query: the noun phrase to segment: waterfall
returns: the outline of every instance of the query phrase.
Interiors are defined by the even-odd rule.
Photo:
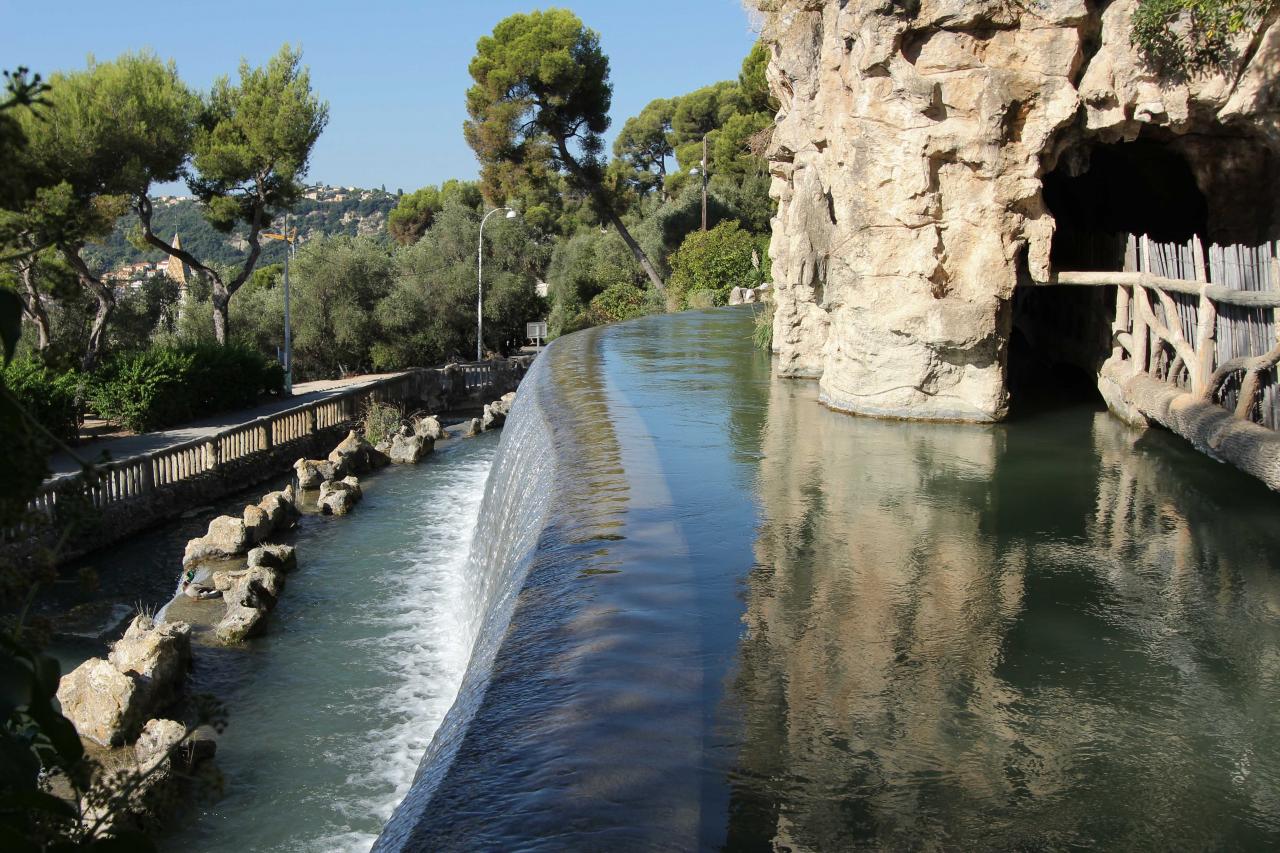
[[[554,391],[547,355],[554,346],[537,359],[523,381],[505,426],[488,480],[470,552],[459,620],[464,644],[472,650],[466,672],[454,702],[423,757],[409,793],[395,811],[373,850],[401,850],[427,807],[433,793],[448,770],[487,687],[493,663],[505,633],[547,517],[555,474],[556,454],[547,417]]]

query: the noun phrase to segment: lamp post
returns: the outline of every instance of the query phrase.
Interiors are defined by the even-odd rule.
[[[297,229],[284,229],[281,233],[263,232],[262,236],[267,239],[280,240],[286,243],[283,274],[284,341],[285,396],[292,396],[292,363],[291,338],[289,262],[297,237]]]
[[[482,341],[483,327],[482,311],[483,307],[483,231],[489,217],[501,211],[506,211],[506,219],[516,219],[517,213],[514,209],[503,207],[489,211],[482,219],[478,243],[478,287],[477,310],[477,351],[476,362],[483,361],[483,345]]]
[[[702,211],[701,230],[706,232],[708,224],[708,181],[709,177],[708,160],[708,138],[704,134],[703,145],[703,156],[699,168],[690,169],[692,175],[701,175],[702,185]]]

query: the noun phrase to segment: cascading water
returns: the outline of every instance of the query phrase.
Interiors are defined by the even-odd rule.
[[[486,485],[458,604],[459,636],[450,640],[470,650],[466,673],[453,705],[434,737],[421,763],[411,796],[402,802],[374,849],[396,849],[417,822],[439,780],[447,770],[486,687],[494,657],[502,641],[550,503],[555,469],[554,450],[544,410],[552,393],[544,353],[527,374],[503,429],[501,442]]]

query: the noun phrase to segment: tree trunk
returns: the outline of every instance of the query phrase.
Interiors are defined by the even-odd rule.
[[[91,372],[97,365],[105,338],[106,326],[115,305],[115,297],[112,288],[99,282],[88,281],[82,275],[81,280],[94,294],[98,303],[81,367],[84,372]]]
[[[601,204],[607,217],[617,230],[619,234],[655,288],[660,292],[665,292],[665,286],[656,269],[652,264],[646,254],[629,232],[607,199],[601,198]]]
[[[568,150],[565,140],[561,139],[557,141],[560,157],[573,174],[586,186],[595,198],[605,216],[614,226],[632,254],[655,288],[661,293],[665,293],[664,283],[646,254],[629,232],[614,209],[612,202],[599,184],[590,178],[582,167],[572,156]]]
[[[215,340],[220,345],[224,345],[228,342],[229,330],[229,306],[230,296],[224,284],[218,280],[214,280],[211,300],[212,304],[213,324]]]
[[[35,326],[37,334],[37,351],[43,353],[49,348],[51,338],[49,318],[43,304],[43,299],[37,288],[34,277],[35,256],[31,255],[21,260],[18,264],[19,276],[23,285],[21,295],[25,314],[30,322]]]

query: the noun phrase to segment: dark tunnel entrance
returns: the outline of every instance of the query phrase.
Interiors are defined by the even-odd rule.
[[[1156,242],[1185,242],[1196,235],[1207,236],[1210,209],[1186,158],[1163,141],[1140,138],[1130,143],[1086,144],[1067,151],[1043,181],[1043,198],[1056,223],[1050,258],[1053,271],[1123,271],[1128,235],[1146,235]],[[1046,406],[1100,399],[1096,385],[1097,372],[1111,351],[1111,329],[1115,308],[1114,287],[1019,287],[1014,300],[1008,364],[1012,414]]]

